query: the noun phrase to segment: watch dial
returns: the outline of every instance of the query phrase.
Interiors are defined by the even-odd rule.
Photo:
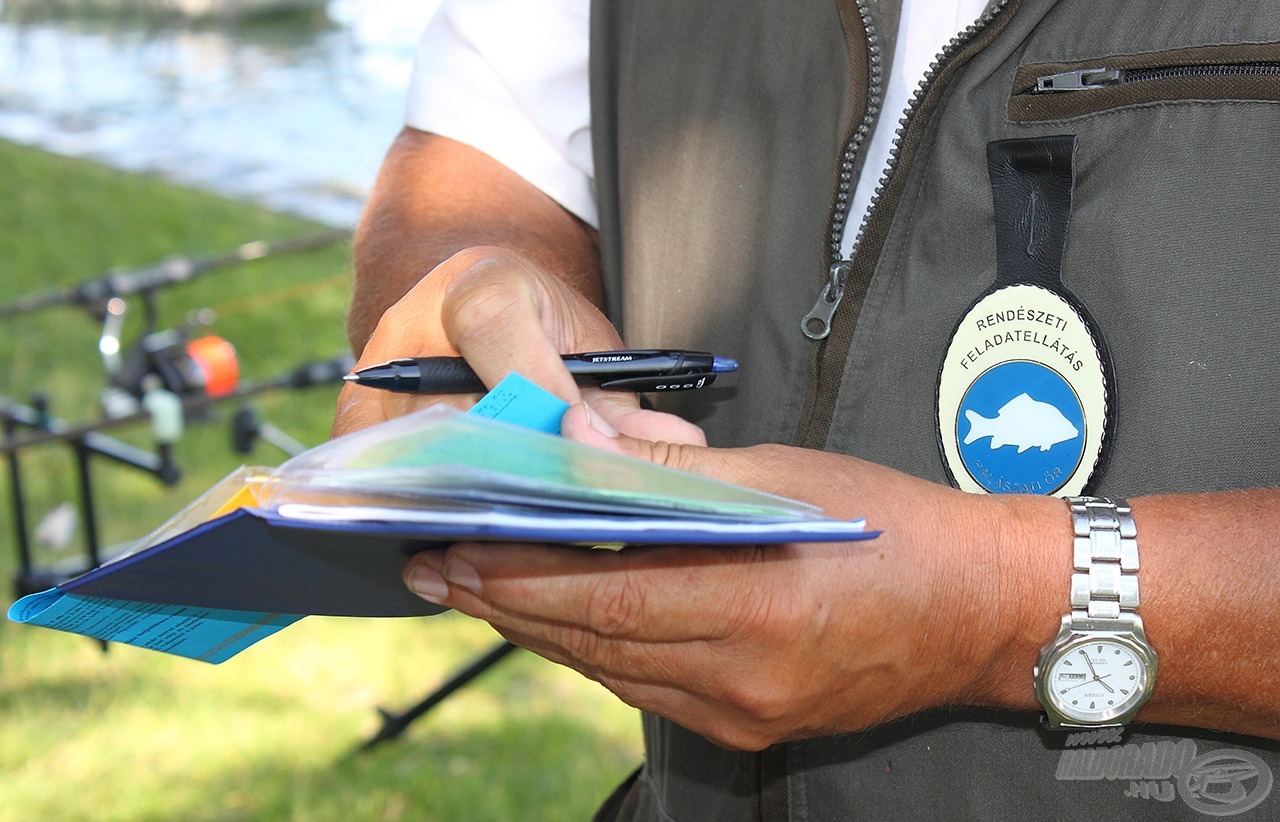
[[[1074,720],[1087,723],[1109,721],[1124,712],[1143,696],[1146,686],[1146,669],[1139,654],[1126,644],[1104,639],[1097,639],[1074,645],[1050,664],[1047,691],[1062,713]]]

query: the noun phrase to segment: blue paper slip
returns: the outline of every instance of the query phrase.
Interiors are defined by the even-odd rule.
[[[7,615],[11,621],[67,631],[102,640],[126,644],[212,663],[220,663],[301,618],[297,615],[259,613],[132,602],[66,594],[55,588],[21,598],[11,606]]]
[[[529,429],[559,435],[561,430],[561,420],[569,405],[562,400],[514,372],[505,378],[469,410],[471,414],[497,420]]]

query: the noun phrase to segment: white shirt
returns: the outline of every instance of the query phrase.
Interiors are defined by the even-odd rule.
[[[427,26],[417,52],[406,107],[405,124],[463,142],[497,159],[588,223],[597,225],[591,146],[588,65],[590,0],[444,0]],[[872,170],[886,168],[899,119],[930,63],[954,35],[979,17],[988,0],[904,0],[893,62],[884,84],[882,113],[866,147],[865,169],[856,187],[844,240],[846,254],[881,174]]]

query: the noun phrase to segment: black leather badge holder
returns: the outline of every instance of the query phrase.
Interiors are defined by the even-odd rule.
[[[938,442],[942,459],[953,484],[972,492],[1067,495],[1086,493],[1096,481],[1113,437],[1114,382],[1110,356],[1099,327],[1085,305],[1064,283],[1062,267],[1072,212],[1076,139],[1074,135],[995,141],[986,146],[994,209],[995,273],[992,285],[975,300],[956,325],[940,370],[936,398]]]

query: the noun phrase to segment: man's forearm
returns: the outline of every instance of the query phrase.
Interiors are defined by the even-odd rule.
[[[1256,489],[1223,493],[1156,496],[1132,499],[1142,566],[1139,575],[1142,599],[1139,609],[1149,639],[1160,655],[1160,668],[1152,699],[1137,716],[1138,720],[1227,730],[1275,738],[1280,736],[1280,682],[1273,674],[1280,655],[1280,632],[1276,631],[1280,570],[1276,536],[1280,531],[1280,489]],[[1028,669],[1040,645],[1052,636],[1058,617],[1066,610],[1070,565],[1069,520],[1057,501],[1035,501],[1013,533],[1022,528],[1022,549],[1006,544],[1005,551],[1024,553],[1001,564],[1009,579],[1005,590],[1018,607],[1022,648],[1003,657],[1012,663],[997,676],[1015,687],[998,704],[1036,710]]]
[[[1257,489],[1230,493],[1152,497],[1134,502],[1140,547],[1145,539],[1150,548],[1142,556],[1143,613],[1149,637],[1161,655],[1161,668],[1152,703],[1139,715],[1139,719],[1222,728],[1276,738],[1280,735],[1280,682],[1275,675],[1276,660],[1280,659],[1280,632],[1276,631],[1280,584],[1280,562],[1277,558],[1277,535],[1280,531],[1280,489]]]
[[[406,128],[391,146],[356,234],[354,247],[356,283],[348,320],[348,335],[353,351],[359,355],[384,311],[441,262],[463,249],[480,245],[500,246],[513,249],[560,276],[598,305],[603,300],[595,232],[518,175],[489,156],[450,139]]]

